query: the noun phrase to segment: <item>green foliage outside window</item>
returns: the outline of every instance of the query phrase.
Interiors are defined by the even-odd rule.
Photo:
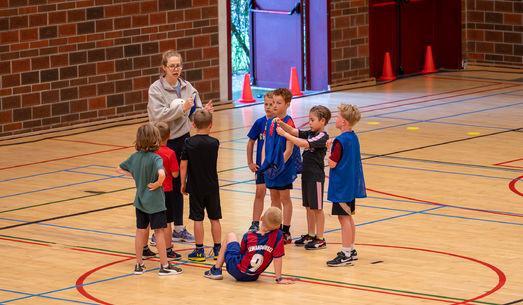
[[[250,62],[249,55],[250,44],[249,39],[249,4],[250,0],[231,0],[231,49],[232,73],[239,73],[249,71],[249,66]]]

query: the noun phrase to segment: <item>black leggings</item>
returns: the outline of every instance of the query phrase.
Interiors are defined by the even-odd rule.
[[[183,226],[183,220],[184,200],[183,196],[180,191],[181,187],[180,175],[177,179],[173,177],[173,189],[174,195],[173,193],[174,205],[174,226]],[[190,133],[188,133],[178,138],[168,140],[167,146],[175,152],[178,163],[180,165],[180,160],[184,145],[186,139],[190,137]]]

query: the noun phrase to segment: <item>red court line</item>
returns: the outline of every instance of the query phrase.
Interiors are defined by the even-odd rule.
[[[505,164],[515,162],[523,160],[523,158],[518,158],[520,159],[511,160],[507,161],[494,164],[492,165],[497,166],[501,166],[515,168],[523,168],[523,167],[517,166],[513,166],[507,165]]]
[[[29,241],[19,240],[15,239],[7,238],[0,237],[0,240],[12,241],[16,241],[17,242],[30,244],[37,245],[45,246],[49,247],[53,246],[52,244],[48,244],[35,242]]]
[[[503,84],[503,82],[496,82],[487,80],[471,79],[461,78],[457,77],[443,76],[424,76],[428,78],[442,79],[457,80],[464,81],[477,82],[488,83],[492,83]]]
[[[450,205],[428,201],[417,199],[410,197],[392,194],[390,193],[379,191],[368,188],[365,189],[372,192],[373,192],[390,196],[415,201],[433,204],[435,205],[442,206],[458,208],[463,209],[480,212],[495,214],[507,216],[519,217],[523,217],[523,215],[513,214],[500,212],[485,210],[471,208],[458,206]]]
[[[509,184],[509,189],[516,194],[523,196],[523,193],[519,192],[516,188],[516,186],[515,186],[518,181],[522,181],[521,180],[523,177],[523,175],[512,180]]]
[[[128,146],[118,145],[102,143],[98,143],[86,141],[73,140],[57,138],[49,138],[48,140],[60,141],[69,142],[79,143],[86,144],[90,144],[104,146],[127,148],[130,146]]]
[[[50,162],[63,160],[76,158],[86,156],[92,155],[119,150],[129,148],[134,146],[129,146],[127,147],[123,147],[112,149],[83,154],[75,155],[64,157],[53,159],[45,160],[29,163],[16,165],[2,168],[0,168],[0,170],[4,170],[14,168],[27,166],[46,163]]]

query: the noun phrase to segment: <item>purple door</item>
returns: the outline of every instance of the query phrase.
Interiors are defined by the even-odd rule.
[[[300,83],[300,88],[303,88],[303,36],[302,0],[255,0],[250,11],[250,34],[251,50],[250,54],[251,70],[251,77],[254,85],[262,87],[276,88],[289,86],[290,70],[291,67],[296,67],[297,72]]]

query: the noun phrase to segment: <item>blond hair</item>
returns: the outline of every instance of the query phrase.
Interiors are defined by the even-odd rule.
[[[203,129],[209,127],[212,122],[212,113],[206,109],[200,109],[196,111],[195,112],[193,118],[194,123],[196,128],[199,129]]]
[[[266,210],[262,217],[262,226],[266,229],[270,231],[274,230],[279,228],[282,222],[282,213],[280,209],[276,207],[270,207],[270,208]]]
[[[182,57],[180,53],[171,49],[169,50],[168,50],[163,53],[162,54],[162,62],[161,62],[163,66],[166,66],[169,58],[172,57],[177,57],[181,60],[179,61],[182,62]]]
[[[162,142],[168,139],[170,135],[170,129],[166,122],[159,122],[155,124],[155,127],[158,128]]]
[[[136,136],[135,147],[136,151],[147,151],[154,152],[159,150],[161,143],[161,139],[160,134],[158,130],[155,126],[148,124],[144,124],[138,128]]]
[[[342,118],[346,120],[350,126],[353,126],[360,121],[361,117],[361,113],[356,105],[344,104],[342,104],[338,106],[339,111]]]

